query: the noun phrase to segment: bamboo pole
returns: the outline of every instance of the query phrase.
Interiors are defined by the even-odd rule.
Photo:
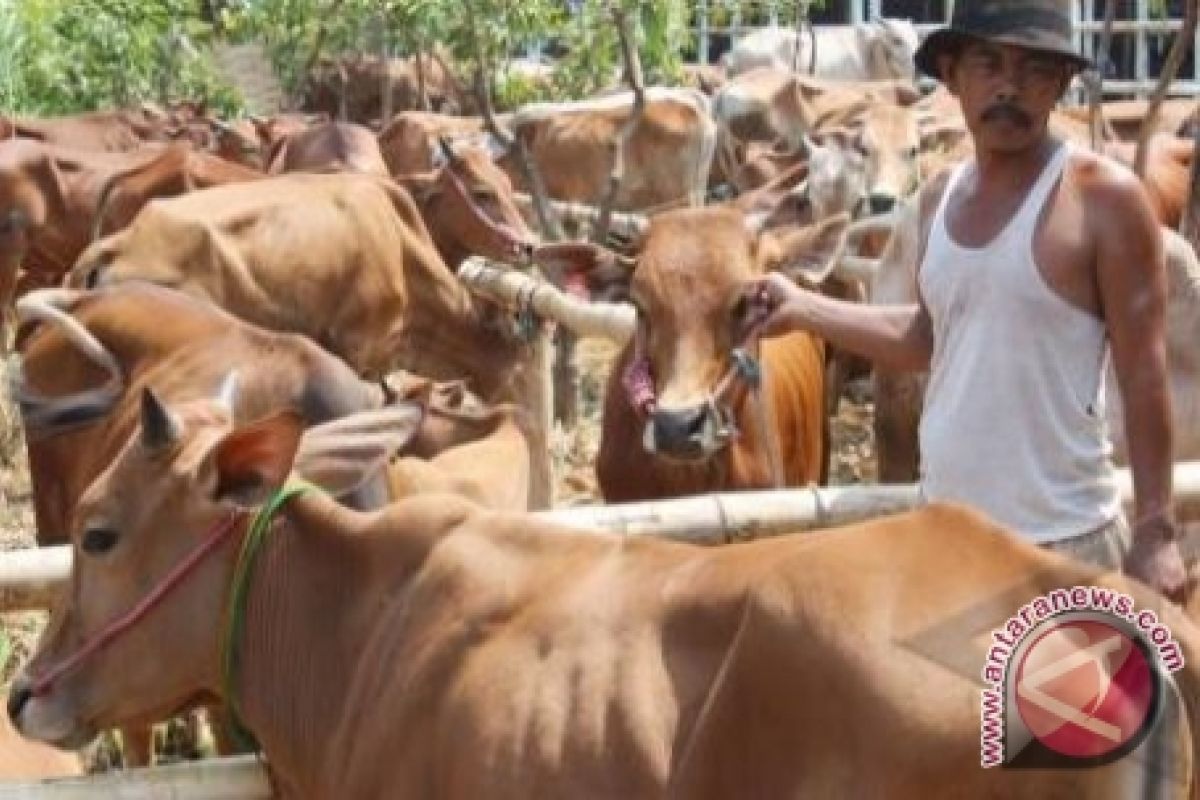
[[[915,507],[918,498],[916,485],[868,486],[812,488],[708,495],[673,500],[565,509],[544,513],[542,517],[572,527],[589,530],[601,529],[632,536],[653,535],[696,544],[713,545],[770,537],[797,531],[839,525],[903,511]]]
[[[702,495],[690,498],[601,506],[588,506],[535,513],[541,518],[584,530],[607,530],[635,536],[652,535],[700,544],[713,545],[843,524],[908,510],[916,506],[919,493],[915,484],[864,485]],[[0,600],[17,591],[19,597],[66,580],[70,572],[71,549],[66,545],[0,553]],[[1180,522],[1200,520],[1200,462],[1176,463],[1173,474],[1175,511]],[[1118,470],[1118,480],[1127,513],[1132,510],[1132,479],[1129,470]],[[18,608],[0,606],[0,610],[27,610],[29,605]]]
[[[265,769],[255,756],[239,756],[178,764],[153,768],[124,770],[86,777],[12,783],[0,783],[0,800],[93,800],[100,797],[109,800],[161,800],[166,797],[175,800],[270,800],[273,796]]]
[[[540,316],[563,325],[578,335],[605,338],[622,346],[632,336],[636,322],[636,313],[631,305],[624,303],[591,302],[571,297],[547,282],[519,272],[490,267],[480,258],[469,258],[460,266],[458,273],[460,280],[472,290],[510,307],[517,307],[525,304]]]
[[[71,567],[71,549],[67,546],[20,549],[0,553],[0,611],[20,611],[43,610],[52,606]]]

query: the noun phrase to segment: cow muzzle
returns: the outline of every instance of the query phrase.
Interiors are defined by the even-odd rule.
[[[688,462],[704,461],[726,447],[737,433],[730,414],[712,401],[699,406],[683,409],[657,409],[647,417],[643,434],[643,445],[646,451],[673,460]]]
[[[7,704],[7,712],[13,725],[20,734],[28,738],[44,742],[63,749],[78,749],[88,744],[95,738],[97,731],[79,722],[71,711],[63,693],[57,692],[41,696],[33,696],[32,683],[23,672],[14,681],[10,689]]]

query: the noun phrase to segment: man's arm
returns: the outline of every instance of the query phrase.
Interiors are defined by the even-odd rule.
[[[1134,488],[1133,546],[1126,563],[1126,571],[1172,598],[1179,595],[1186,578],[1175,540],[1176,532],[1172,511],[1172,429],[1165,339],[1166,273],[1161,231],[1142,188],[1134,176],[1106,165],[1096,168],[1087,185],[1089,227],[1097,238],[1097,283],[1122,402]]]
[[[748,286],[749,316],[746,327],[763,336],[774,336],[797,330],[810,331],[836,347],[864,357],[887,369],[901,371],[928,370],[933,348],[932,325],[927,311],[916,290],[915,279],[922,235],[921,221],[932,197],[935,203],[946,183],[941,179],[915,199],[906,204],[899,215],[895,231],[880,260],[879,271],[890,282],[911,284],[898,293],[897,302],[915,295],[916,302],[899,302],[889,305],[870,305],[837,300],[800,288],[779,274],[771,275]]]

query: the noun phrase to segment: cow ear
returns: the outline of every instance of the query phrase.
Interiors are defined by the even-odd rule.
[[[283,485],[291,471],[303,431],[303,420],[296,411],[286,410],[246,426],[240,427],[227,434],[216,446],[215,461],[217,480],[215,499],[231,501],[244,509],[251,510],[258,508],[270,498],[271,494]]]
[[[423,403],[399,402],[380,409],[355,414],[316,426],[304,432],[295,458],[294,471],[303,478],[319,486],[334,497],[344,497],[358,490],[387,466],[388,462],[407,447],[419,431],[424,416]]]
[[[761,235],[759,245],[760,261],[764,271],[776,270],[799,282],[811,285],[819,285],[829,276],[840,260],[847,243],[850,220],[848,213],[840,213],[808,226],[776,230]]]
[[[620,255],[604,247],[594,244],[574,242],[539,245],[534,251],[532,261],[544,269],[552,283],[561,288],[573,293],[600,300],[617,300],[627,294],[629,283],[636,265],[636,259]]]

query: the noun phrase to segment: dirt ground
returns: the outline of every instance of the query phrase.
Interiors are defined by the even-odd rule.
[[[570,430],[556,429],[551,439],[557,479],[556,493],[559,506],[598,502],[599,498],[592,466],[599,442],[600,407],[604,383],[614,351],[606,344],[591,341],[582,343],[576,356],[581,372],[580,404],[581,424]],[[8,381],[4,381],[0,417],[0,549],[8,550],[34,546],[34,522],[31,488],[23,441],[16,411],[8,395]],[[842,484],[873,481],[875,473],[870,404],[843,400],[836,418],[832,421],[833,455],[831,483]],[[0,629],[9,639],[11,651],[0,671],[5,686],[33,648],[46,617],[45,612],[4,614]],[[196,745],[180,734],[184,726],[175,723],[158,733],[159,761],[169,761],[196,755]],[[118,759],[114,738],[108,735],[88,749],[84,758],[92,770],[105,770]]]

